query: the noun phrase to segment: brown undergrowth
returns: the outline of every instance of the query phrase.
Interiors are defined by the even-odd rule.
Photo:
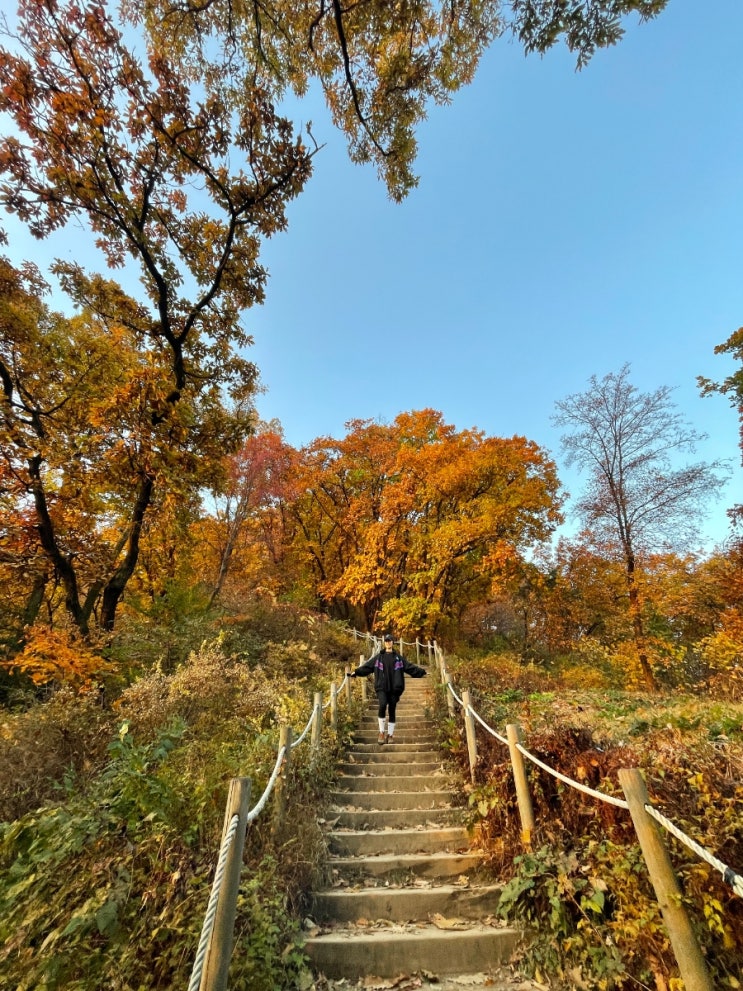
[[[491,866],[505,885],[501,911],[509,919],[534,931],[521,962],[539,979],[558,981],[561,988],[590,989],[656,988],[660,991],[681,991],[682,983],[628,812],[565,784],[527,760],[527,773],[537,826],[527,847],[523,841],[508,748],[478,725],[476,783],[468,788],[469,818],[491,856]],[[694,841],[737,872],[743,871],[743,704],[722,703],[707,695],[655,696],[606,690],[570,691],[532,666],[460,663],[453,657],[448,663],[455,686],[470,689],[474,709],[502,737],[509,722],[520,725],[525,748],[539,760],[569,778],[598,791],[623,798],[617,775],[620,768],[641,768],[653,805]],[[663,835],[715,988],[743,988],[743,903],[720,873],[663,829]],[[443,690],[437,703],[447,745],[469,779],[467,748],[462,720],[447,719]]]

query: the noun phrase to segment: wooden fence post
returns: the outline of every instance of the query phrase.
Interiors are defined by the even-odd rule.
[[[456,717],[456,713],[455,700],[450,690],[451,684],[451,677],[447,672],[445,676],[444,686],[445,688],[448,713],[450,718],[455,719]]]
[[[526,848],[531,848],[531,837],[535,823],[533,809],[528,784],[523,756],[517,747],[521,742],[521,730],[517,724],[507,724],[506,730],[515,784],[522,829],[521,836],[522,842]]]
[[[682,892],[673,868],[658,825],[645,810],[645,805],[650,803],[645,783],[638,768],[618,770],[618,777],[625,794],[640,846],[671,942],[686,991],[713,991],[713,986],[702,954],[682,900]]]
[[[286,815],[286,779],[289,771],[291,754],[292,728],[283,724],[280,728],[279,745],[279,751],[284,748],[285,752],[282,766],[276,781],[274,788],[275,799],[273,829],[274,836],[280,835]]]
[[[251,787],[250,779],[242,777],[230,780],[222,837],[223,841],[234,815],[238,814],[238,826],[226,860],[222,886],[218,897],[213,927],[204,961],[199,991],[226,991],[228,984],[228,974],[233,945],[237,900],[247,825]]]
[[[330,686],[330,721],[333,732],[337,732],[338,720],[338,713],[337,690],[336,683],[332,682]]]
[[[416,648],[416,663],[419,664],[420,662],[420,644],[417,635],[416,636],[415,646]]]
[[[367,703],[367,678],[363,677],[361,679],[361,699],[363,703]]]
[[[473,784],[475,783],[477,756],[477,749],[474,718],[470,710],[471,702],[469,690],[464,690],[462,694],[462,700],[464,704],[464,715],[471,779]]]
[[[346,667],[344,672],[345,686],[346,702],[347,706],[350,706],[352,701],[352,695],[351,680],[350,676],[351,672],[351,667]]]
[[[311,749],[314,755],[319,750],[322,734],[322,692],[315,692],[314,697],[315,720],[312,727],[311,736]]]

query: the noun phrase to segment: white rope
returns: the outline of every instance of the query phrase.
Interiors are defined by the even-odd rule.
[[[584,793],[620,808],[628,809],[629,805],[626,801],[597,791],[581,784],[571,779],[550,767],[538,759],[520,744],[517,744],[517,749],[526,757],[538,766],[548,773],[574,788]]]
[[[218,900],[224,875],[226,861],[239,824],[239,817],[237,813],[231,819],[220,849],[217,866],[210,896],[191,977],[188,987],[188,991],[197,991],[201,983],[204,961],[214,925]]]
[[[474,709],[470,705],[469,711],[472,715],[484,728],[488,732],[500,742],[503,744],[508,745],[509,741],[494,730],[484,721]]]
[[[743,877],[685,834],[671,821],[651,805],[645,804],[645,811],[669,832],[719,872],[725,881],[739,897],[743,897]],[[524,756],[549,774],[578,791],[622,809],[630,809],[627,801],[598,791],[582,784],[557,771],[538,759],[520,744],[516,744],[517,748]],[[483,727],[490,734],[503,744],[508,745],[509,741],[493,730],[471,706],[466,707],[455,691],[449,679],[445,685],[462,708],[469,712]]]
[[[252,822],[260,813],[263,809],[272,790],[281,768],[286,751],[286,747],[281,747],[271,776],[261,798],[254,808],[248,814],[247,821]]]
[[[306,726],[300,736],[294,741],[292,741],[291,748],[293,749],[297,746],[302,743],[317,717],[317,708],[313,707],[312,713]]]
[[[724,881],[728,884],[739,897],[743,897],[743,877],[725,864],[692,839],[685,834],[671,821],[650,804],[644,804],[645,811],[675,837],[721,873]]]
[[[446,684],[448,689],[452,695],[461,707],[464,708],[464,702],[459,697],[456,693],[449,680]]]

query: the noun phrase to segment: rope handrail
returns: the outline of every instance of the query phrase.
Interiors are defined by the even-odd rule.
[[[743,877],[685,834],[671,821],[650,804],[644,804],[645,811],[657,822],[706,862],[720,872],[724,881],[739,897],[743,897]],[[626,800],[598,791],[568,777],[540,760],[521,744],[517,742],[516,747],[521,754],[544,771],[571,787],[594,798],[622,809],[629,810],[629,804]],[[510,742],[490,727],[471,705],[467,707],[454,689],[450,679],[445,682],[448,690],[465,712],[469,712],[483,727],[490,734],[506,746]]]
[[[676,825],[651,804],[644,804],[645,811],[669,832],[701,858],[721,873],[723,879],[739,897],[743,897],[743,877],[716,857],[695,841],[682,832]]]
[[[626,801],[592,789],[562,774],[541,761],[528,751],[521,744],[517,744],[517,749],[526,757],[545,771],[567,784],[586,794],[621,808],[628,809],[629,807]],[[471,705],[467,707],[457,695],[449,679],[446,683],[447,688],[462,708],[473,716],[485,729],[489,733],[505,746],[510,742],[490,727]]]
[[[286,747],[280,747],[276,762],[273,770],[262,796],[258,802],[248,814],[247,821],[252,822],[260,813],[263,810],[278,777],[286,752]]]
[[[476,711],[470,705],[469,711],[476,720],[482,725],[484,729],[504,745],[508,745],[509,741],[498,733],[488,725]]]
[[[404,645],[402,646],[433,648],[433,642],[429,640],[425,641],[418,639],[410,642],[406,641],[402,638],[396,638],[393,643]],[[355,639],[371,640],[375,642],[379,642],[381,638],[371,633],[354,629],[352,631]]]
[[[538,759],[520,744],[515,744],[520,753],[535,764],[548,773],[577,790],[620,808],[629,809],[627,801],[615,797],[598,791],[582,784],[557,771]]]
[[[188,987],[188,991],[198,991],[202,980],[205,958],[212,938],[214,926],[227,859],[239,825],[239,817],[236,813],[231,819],[221,844],[213,883],[190,981]],[[259,816],[265,807],[278,778],[285,760],[294,748],[301,744],[318,719],[324,707],[317,697],[308,721],[299,737],[287,747],[286,744],[280,746],[274,766],[261,798],[246,816],[246,827]],[[346,673],[338,692],[346,685],[348,674]]]
[[[317,707],[313,706],[312,712],[310,716],[309,720],[301,734],[296,740],[292,741],[291,748],[293,749],[302,743],[317,718]]]
[[[342,681],[335,691],[336,697],[341,693],[347,682],[349,677],[346,672]],[[326,702],[322,706],[323,710],[327,709],[331,705],[332,701],[332,696],[330,696]]]
[[[457,694],[449,680],[446,684],[447,688],[454,698],[463,709],[465,708],[464,702],[462,700]]]
[[[201,983],[204,961],[216,918],[217,904],[224,876],[226,860],[239,825],[239,817],[236,813],[231,819],[222,841],[219,853],[217,866],[203,925],[190,981],[188,987],[188,991],[197,991]]]

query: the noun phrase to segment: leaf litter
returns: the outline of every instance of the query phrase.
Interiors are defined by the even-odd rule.
[[[368,976],[354,980],[343,979],[330,980],[323,975],[318,976],[309,991],[419,991],[469,991],[476,988],[488,988],[492,991],[548,991],[548,985],[526,978],[516,970],[505,967],[487,974],[479,973],[460,975],[439,975],[424,970],[409,974],[402,974],[389,978]]]

